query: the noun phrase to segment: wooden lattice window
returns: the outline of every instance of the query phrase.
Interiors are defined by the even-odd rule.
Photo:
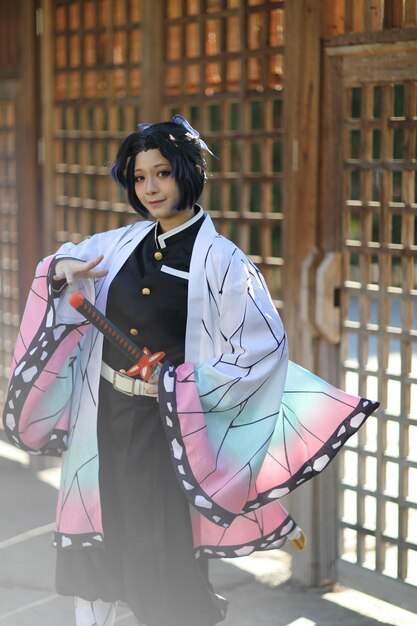
[[[135,128],[140,116],[141,64],[142,53],[141,40],[141,0],[66,0],[56,0],[53,4],[54,84],[54,115],[53,119],[54,167],[55,236],[58,243],[67,240],[77,241],[89,234],[117,227],[125,223],[128,211],[124,194],[109,179],[109,165],[114,158],[121,140]]]
[[[222,233],[231,238],[258,264],[265,276],[277,305],[281,306],[282,236],[282,102],[284,23],[284,2],[259,0],[212,0],[203,3],[199,0],[173,0],[165,5],[164,29],[166,45],[164,55],[164,109],[167,117],[176,112],[183,114],[202,134],[219,160],[209,159],[210,180],[203,201]]]
[[[340,546],[342,558],[402,582],[417,586],[417,499],[415,487],[417,476],[417,134],[417,84],[409,79],[391,83],[359,82],[347,86],[344,121],[344,148],[345,204],[343,212],[344,258],[342,369],[346,388],[361,395],[379,399],[382,407],[377,416],[372,416],[342,454]]]
[[[0,239],[0,382],[0,406],[4,402],[7,378],[12,358],[13,349],[19,323],[18,254],[17,194],[16,189],[16,147],[15,143],[16,127],[16,106],[13,92],[9,94],[0,92]]]

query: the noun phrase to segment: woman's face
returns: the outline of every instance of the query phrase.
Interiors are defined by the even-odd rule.
[[[137,153],[135,160],[134,176],[135,180],[135,191],[139,200],[155,220],[159,220],[162,230],[167,231],[184,223],[194,215],[193,207],[178,212],[177,208],[179,202],[180,192],[176,181],[173,175],[171,164],[161,153],[157,148]]]

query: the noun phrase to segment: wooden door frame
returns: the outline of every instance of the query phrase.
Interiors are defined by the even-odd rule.
[[[366,82],[384,82],[387,78],[387,56],[390,56],[389,68],[396,70],[395,81],[415,80],[416,73],[414,60],[416,48],[417,29],[413,29],[409,37],[393,38],[392,33],[373,33],[366,41],[363,35],[345,36],[326,40],[323,51],[323,86],[322,107],[326,114],[322,116],[320,162],[320,246],[325,250],[341,250],[343,243],[341,211],[344,201],[343,175],[344,169],[343,151],[340,147],[343,140],[342,130],[344,117],[343,113],[345,92],[344,76],[348,74],[353,83],[362,84]],[[415,587],[355,564],[339,559],[336,566],[337,580],[343,584],[399,605],[413,612],[417,610]]]
[[[321,91],[322,61],[322,41],[324,0],[293,0],[286,4],[284,110],[285,129],[284,166],[284,261],[285,265],[284,320],[289,340],[290,358],[320,375],[330,382],[337,384],[337,368],[338,348],[323,338],[316,324],[316,273],[326,251],[322,246],[320,202],[320,159],[322,95]],[[337,463],[333,463],[318,480],[311,481],[291,494],[287,501],[290,512],[307,534],[307,546],[292,558],[292,576],[308,586],[326,586],[336,581],[337,539],[336,530],[337,488]]]
[[[289,337],[290,357],[312,370],[333,384],[339,385],[339,346],[337,341],[328,341],[317,322],[317,268],[326,256],[339,255],[342,248],[342,227],[339,208],[343,205],[343,177],[337,174],[343,172],[343,153],[334,137],[340,131],[344,92],[342,85],[342,52],[349,54],[352,63],[364,50],[373,57],[373,72],[377,63],[376,56],[384,43],[406,49],[416,39],[417,29],[337,35],[344,26],[344,16],[335,9],[343,4],[321,0],[312,4],[306,0],[294,0],[286,5],[285,90],[285,160],[284,164],[285,214],[285,268],[284,319]],[[336,460],[319,479],[300,488],[288,498],[290,512],[306,531],[309,542],[305,551],[293,557],[293,576],[308,585],[320,586],[337,581],[339,576],[337,529],[338,503],[338,464]],[[362,571],[361,588],[378,595],[378,581],[374,586],[368,573]],[[384,75],[385,69],[383,62],[378,70]]]

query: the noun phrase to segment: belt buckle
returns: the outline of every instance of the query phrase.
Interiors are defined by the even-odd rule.
[[[116,370],[113,373],[113,387],[118,391],[130,397],[132,397],[135,395],[134,391],[135,383],[135,379],[125,376]],[[122,378],[122,379],[130,382],[131,384],[131,389],[130,391],[122,388],[117,384],[117,377]]]

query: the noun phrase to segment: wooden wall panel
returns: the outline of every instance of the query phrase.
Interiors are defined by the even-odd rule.
[[[393,29],[412,28],[417,27],[417,0],[322,0],[323,34],[329,37],[337,35],[359,34],[388,31]]]
[[[21,2],[10,2],[10,0],[0,0],[0,77],[6,73],[10,74],[18,72],[19,60],[19,15]]]
[[[397,28],[401,28],[403,21],[403,7],[404,3],[403,0],[385,0],[384,5],[384,29]]]

